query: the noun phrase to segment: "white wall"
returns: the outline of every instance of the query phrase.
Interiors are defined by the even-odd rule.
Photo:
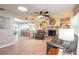
[[[71,28],[73,28],[75,33],[77,34],[78,38],[77,51],[78,56],[79,54],[79,12],[78,14],[72,17],[71,20]]]
[[[10,30],[0,30],[0,46],[14,42],[15,37],[14,36],[12,31]]]
[[[78,56],[79,54],[79,11],[78,14],[76,16],[76,21],[77,19],[76,25],[77,23],[77,30],[78,40],[77,51]]]
[[[16,40],[16,39],[13,33],[13,21],[14,17],[10,15],[10,14],[6,12],[0,11],[0,16],[10,17],[10,28],[8,29],[0,29],[0,48],[6,47],[7,46],[11,44],[12,43],[13,44]]]
[[[78,36],[78,15],[76,15],[72,17],[71,20],[71,28],[75,30],[74,31]]]

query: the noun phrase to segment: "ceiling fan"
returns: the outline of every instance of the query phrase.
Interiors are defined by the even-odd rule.
[[[50,17],[49,12],[50,11],[44,10],[40,11],[37,11],[33,12],[37,15],[35,16],[39,16]]]
[[[49,15],[49,11],[45,10],[41,11],[36,11],[33,13],[37,16],[48,17],[49,19],[49,23],[50,25],[54,25],[56,21],[55,20],[53,16],[53,18]]]

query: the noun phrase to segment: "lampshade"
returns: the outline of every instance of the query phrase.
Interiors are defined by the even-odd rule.
[[[59,39],[67,41],[73,41],[74,39],[74,30],[72,29],[59,29]]]

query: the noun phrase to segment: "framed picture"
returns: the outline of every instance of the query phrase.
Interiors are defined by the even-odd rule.
[[[10,18],[9,17],[1,16],[0,17],[0,29],[9,29],[10,27]]]

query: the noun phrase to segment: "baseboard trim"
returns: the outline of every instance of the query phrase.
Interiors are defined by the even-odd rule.
[[[17,42],[15,41],[1,46],[0,45],[0,49],[13,45]]]

